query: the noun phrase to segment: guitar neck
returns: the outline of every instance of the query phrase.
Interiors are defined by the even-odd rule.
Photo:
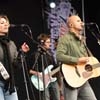
[[[92,64],[93,69],[100,67],[100,63],[98,63],[93,65]]]
[[[51,76],[58,72],[60,70],[60,66],[58,67],[51,72],[50,74]]]

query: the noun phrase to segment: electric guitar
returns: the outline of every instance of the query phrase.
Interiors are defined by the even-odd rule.
[[[72,65],[62,64],[62,65],[61,69],[64,76],[65,80],[69,85],[70,86],[74,88],[76,88],[82,86],[85,82],[91,78],[94,78],[100,76],[100,64],[96,58],[94,57],[89,57],[89,62],[85,64],[76,65]]]
[[[43,78],[42,72],[39,73],[42,75],[41,77],[37,75],[32,75],[31,77],[31,81],[37,90],[38,89],[40,91],[44,91],[44,85],[45,83],[45,88],[47,88],[50,83],[56,81],[57,79],[55,76],[53,79],[52,75],[53,75],[59,71],[60,69],[60,67],[58,67],[52,71],[51,70],[54,66],[53,65],[49,65],[44,71],[44,81]]]

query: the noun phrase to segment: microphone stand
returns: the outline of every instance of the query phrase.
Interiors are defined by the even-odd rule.
[[[25,68],[28,68],[25,66],[27,66],[25,62],[26,62],[24,52],[22,50],[20,56],[21,57],[21,61],[23,74],[25,86],[26,90],[27,98],[26,100],[30,100],[29,95],[28,88],[27,81],[25,73]],[[27,70],[26,69],[26,71],[27,71]]]
[[[36,100],[33,94],[34,94],[33,91],[31,83],[28,72],[26,71],[28,71],[26,62],[25,57],[25,56],[24,52],[20,49],[20,53],[21,51],[20,55],[22,67],[23,74],[25,86],[27,97],[27,99],[25,100],[30,100],[28,88],[28,82],[27,84],[26,73],[27,75],[27,76],[29,83],[31,87],[32,95],[34,99],[35,100]],[[16,25],[12,24],[11,27],[21,27],[22,31],[24,31],[25,35],[26,35],[31,38],[32,41],[33,39],[32,32],[30,27],[28,27],[30,26],[26,24]],[[25,32],[24,27],[27,27],[29,31],[30,35],[28,35],[26,31]]]
[[[41,44],[36,41],[31,37],[30,37],[29,33],[28,35],[26,31],[25,34],[30,40],[31,38],[33,45],[34,43],[38,45],[38,47],[39,47],[50,56],[52,56]]]
[[[96,39],[99,45],[100,45],[100,39],[96,36],[98,35],[94,35],[96,34],[88,28],[90,27],[87,27],[90,31],[92,34]],[[100,30],[97,24],[95,23],[94,23],[96,27],[99,34],[100,34]]]
[[[34,64],[32,68],[33,70],[36,66],[37,67],[36,70],[36,71],[40,70],[38,68],[38,62],[37,64],[40,54],[40,50],[39,47],[36,53],[35,60]],[[40,89],[39,80],[39,78],[37,79],[38,83],[38,89]],[[39,100],[41,100],[41,94],[39,90]],[[38,73],[37,76],[38,77],[39,77]]]
[[[30,86],[32,94],[34,100],[36,100],[34,94],[33,96],[34,93],[32,88],[31,81],[29,77],[29,73],[26,71],[28,71],[26,61],[24,52],[21,50],[20,49],[21,52],[21,56],[20,54],[22,67],[24,80],[26,90],[27,98],[26,100],[31,100],[29,96],[28,83],[27,84],[26,73],[27,75],[27,76]],[[22,30],[23,30],[26,36],[27,33],[27,36],[31,38],[33,40],[32,32],[29,26],[30,25],[25,24],[24,26],[28,27],[30,34],[29,36],[26,31],[25,32],[22,26]],[[31,36],[30,37],[30,35],[31,35]]]
[[[47,53],[44,51],[43,50],[40,45],[39,47],[38,45],[37,53],[36,51],[35,55],[36,53],[35,60],[34,64],[32,68],[33,70],[36,66],[37,67],[36,70],[38,72],[39,72],[39,68],[38,59],[42,59],[41,60],[42,72],[42,77],[43,75],[42,79],[43,77],[43,85],[44,91],[43,92],[43,96],[40,94],[42,94],[41,91],[38,91],[39,93],[39,100],[46,100],[45,99],[45,80],[44,67],[44,55]],[[38,90],[39,89],[40,90],[40,85],[41,85],[39,81],[41,81],[39,79],[39,75],[37,74]],[[41,58],[39,58],[39,57],[40,57]],[[42,98],[43,98],[44,99],[42,99]]]
[[[41,53],[41,60],[42,60],[42,75],[43,75],[43,87],[44,87],[44,92],[43,92],[43,100],[46,100],[46,98],[45,98],[45,76],[44,76],[44,61],[43,61],[43,55],[47,54],[47,55],[49,55],[49,56],[53,56],[50,54],[50,52],[47,51],[41,44],[36,41],[34,39],[33,40],[32,33],[30,33],[31,34],[31,36],[27,32],[24,32],[27,37],[32,40],[33,45],[34,43],[38,45],[38,52],[39,52],[39,55],[37,55],[37,58],[35,62],[35,65],[37,63],[38,57],[40,54]],[[40,97],[40,93],[39,93],[39,97]],[[29,30],[31,30],[30,27]],[[33,67],[34,68],[34,66]],[[39,84],[38,85],[39,86]],[[31,32],[31,31],[30,31]],[[39,80],[38,80],[39,81]]]
[[[97,29],[99,34],[100,34],[100,30],[97,24],[96,25]],[[98,37],[97,39],[99,46],[100,44],[100,39]]]
[[[29,83],[31,87],[32,95],[34,100],[36,100],[34,95],[32,94],[34,94],[31,83],[28,72],[27,65],[25,57],[25,53],[21,50],[20,49],[21,53],[20,54],[22,67],[23,74],[25,86],[27,97],[27,99],[25,100],[31,100],[29,96],[28,83],[26,78],[26,74],[27,75],[29,82]]]

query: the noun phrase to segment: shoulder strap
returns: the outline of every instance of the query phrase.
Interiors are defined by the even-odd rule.
[[[90,51],[85,42],[83,42],[85,48],[89,57],[94,55],[92,53],[91,51]]]

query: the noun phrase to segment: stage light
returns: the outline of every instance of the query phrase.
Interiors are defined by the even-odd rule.
[[[55,2],[50,2],[50,6],[51,8],[55,8],[56,6]]]

